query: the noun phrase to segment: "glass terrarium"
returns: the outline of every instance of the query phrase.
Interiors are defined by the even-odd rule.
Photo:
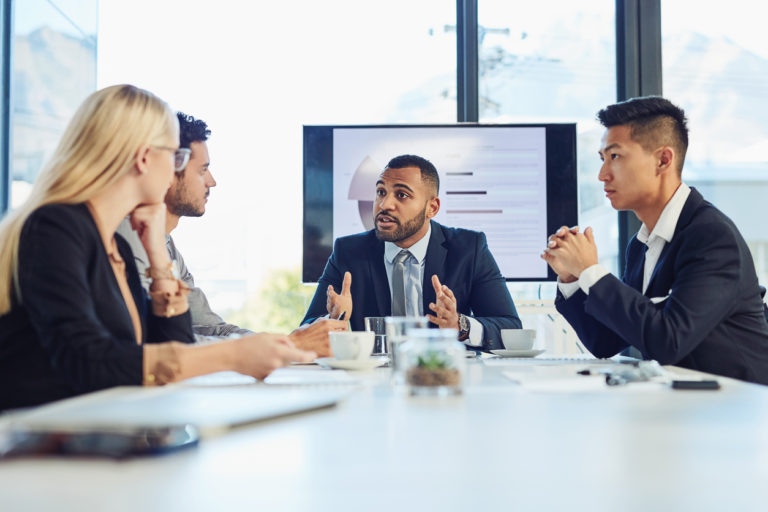
[[[465,346],[457,340],[458,333],[456,329],[410,329],[408,333],[408,340],[402,344],[398,353],[399,365],[404,373],[406,383],[411,395],[452,395],[461,394],[465,377]]]

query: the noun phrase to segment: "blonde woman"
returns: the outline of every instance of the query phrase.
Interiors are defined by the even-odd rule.
[[[0,229],[0,410],[33,405],[117,385],[158,385],[221,370],[231,370],[261,378],[291,361],[310,362],[316,354],[296,349],[286,335],[260,334],[207,346],[188,346],[194,340],[187,304],[188,289],[175,277],[165,244],[165,196],[174,172],[183,169],[189,157],[188,150],[180,150],[177,118],[164,102],[148,92],[127,84],[98,90],[85,100],[72,119],[50,161],[43,169],[27,202],[5,217]],[[129,246],[114,230],[128,214],[149,256],[150,298],[143,292]]]

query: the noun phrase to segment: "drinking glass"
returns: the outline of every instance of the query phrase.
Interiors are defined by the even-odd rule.
[[[386,335],[384,317],[365,317],[364,322],[365,330],[374,332],[375,335],[373,352],[372,355],[375,356],[387,355]]]

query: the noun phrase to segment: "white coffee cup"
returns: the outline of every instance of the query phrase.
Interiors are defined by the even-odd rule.
[[[501,336],[503,344],[506,350],[528,350],[532,349],[536,336],[536,329],[501,329]]]
[[[334,356],[338,360],[360,360],[369,358],[373,349],[375,332],[371,331],[331,331],[329,334],[331,350]]]

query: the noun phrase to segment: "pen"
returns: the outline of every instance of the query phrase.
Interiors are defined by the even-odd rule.
[[[696,390],[715,390],[720,389],[720,383],[716,380],[711,380],[706,379],[702,380],[671,380],[671,386],[673,389]]]
[[[344,320],[344,319],[346,312],[345,310],[344,312],[342,312],[340,316],[339,315],[338,320]]]

